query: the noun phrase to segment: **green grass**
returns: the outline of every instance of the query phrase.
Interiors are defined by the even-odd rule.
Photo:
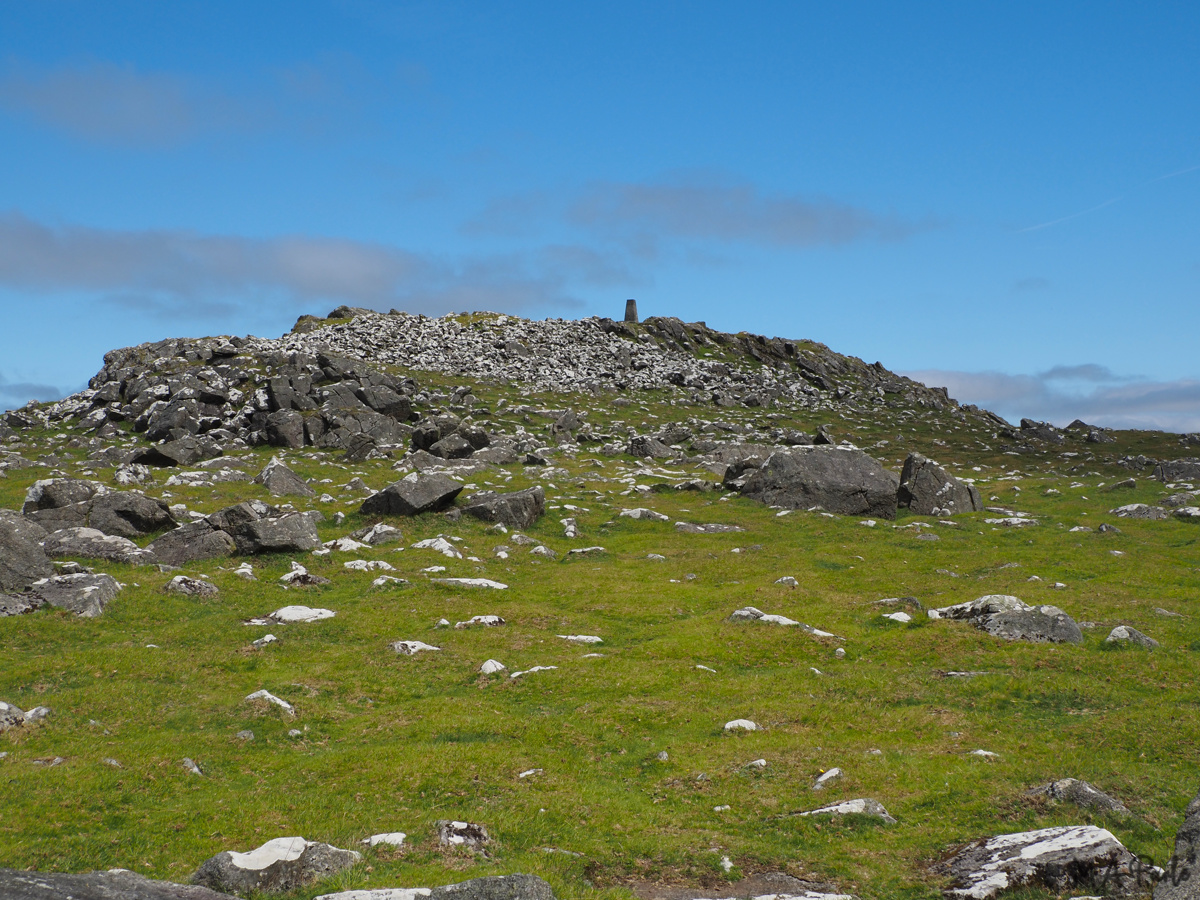
[[[1124,476],[1111,462],[1123,452],[1152,452],[1138,436],[1072,474],[1056,453],[1020,458],[931,443],[950,427],[934,416],[900,446],[894,423],[862,418],[837,432],[861,441],[892,440],[883,457],[919,448],[948,464],[982,466],[980,492],[1041,517],[1035,529],[996,529],[974,513],[936,530],[939,542],[917,541],[913,530],[798,512],[787,516],[721,492],[619,495],[628,485],[607,480],[641,466],[627,457],[557,456],[548,502],[588,507],[589,512],[552,509],[529,533],[556,550],[601,543],[603,556],[545,562],[514,544],[508,561],[493,557],[506,538],[471,519],[391,520],[405,532],[402,544],[301,562],[333,584],[285,591],[278,583],[291,557],[254,558],[258,582],[237,579],[228,560],[188,566],[220,586],[216,600],[186,599],[161,592],[170,574],[98,563],[127,586],[101,618],[86,621],[52,610],[0,620],[0,700],[54,708],[47,722],[0,735],[5,801],[0,819],[0,865],[60,871],[121,867],[182,882],[210,855],[294,833],[347,848],[376,831],[406,831],[404,850],[369,850],[353,870],[296,895],[305,898],[340,888],[438,884],[486,874],[526,871],[548,878],[560,897],[623,897],[635,878],[714,883],[769,869],[826,878],[865,897],[932,898],[939,886],[926,867],[953,844],[1004,831],[1086,822],[1107,826],[1135,852],[1165,861],[1200,767],[1199,621],[1200,531],[1187,523],[1119,521],[1123,534],[1070,533],[1073,524],[1098,525],[1116,504],[1159,499],[1163,486],[1147,482],[1117,495],[1095,487]],[[1078,620],[1098,623],[1081,646],[1008,644],[955,622],[884,623],[875,599],[913,595],[927,606],[943,606],[998,592],[1061,606]],[[345,523],[320,526],[325,540],[370,523],[340,486],[359,473],[376,490],[397,478],[386,460],[343,467],[336,456],[292,452],[286,461],[337,499],[317,508],[348,512]],[[764,411],[702,411],[652,393],[623,409],[600,406],[588,416],[597,432],[704,416],[761,423]],[[1087,780],[1125,801],[1134,815],[1117,819],[1025,798],[1030,786],[1067,775]],[[335,609],[332,621],[270,628],[280,641],[258,652],[248,644],[267,630],[240,624],[290,602]],[[485,823],[496,841],[486,858],[437,848],[433,822],[443,817]],[[786,814],[857,796],[878,798],[900,822],[887,828],[857,817],[821,822]],[[252,484],[220,484],[215,489],[171,487],[171,499],[203,512],[267,492]],[[745,533],[686,536],[670,524],[617,519],[618,509],[646,505],[681,521],[739,523]],[[838,634],[819,641],[796,629],[727,622],[728,613],[747,604]],[[431,584],[420,570],[434,564],[453,576],[486,576],[510,585],[505,592],[460,592]],[[411,587],[378,589],[341,563],[351,558],[386,559]],[[1123,622],[1160,640],[1158,651],[1107,648],[1102,639]],[[19,508],[25,489],[50,468],[12,470],[0,483],[0,505]],[[458,536],[478,563],[402,547],[438,534]],[[525,488],[543,473],[517,465],[473,479],[477,487]],[[79,472],[84,453],[48,432],[27,437],[29,448],[55,446],[64,471]],[[525,398],[494,384],[476,392],[494,411],[497,399],[561,408],[573,398]],[[296,705],[295,718],[241,700],[262,687]],[[558,666],[517,680],[476,674],[488,657],[515,669]],[[434,627],[487,612],[505,617],[503,628],[457,630]],[[396,639],[421,639],[442,651],[399,658],[387,648]],[[543,431],[547,417],[495,413],[492,423]],[[763,726],[757,734],[726,735],[721,725],[742,716]],[[832,765],[846,774],[820,794],[810,787]],[[573,646],[556,634],[599,634],[599,647]],[[579,538],[563,539],[559,517],[579,520]],[[978,747],[1000,754],[991,762],[966,755]],[[204,778],[184,771],[182,757],[198,761]],[[942,677],[948,669],[988,673],[971,678]],[[264,448],[251,454],[254,471],[272,455]],[[816,427],[781,414],[780,427]],[[769,762],[761,773],[742,768],[760,756]],[[45,768],[32,761],[56,755],[66,762]],[[795,590],[773,583],[784,574],[799,580]],[[1173,609],[1186,618],[1161,618],[1154,607]],[[1020,481],[995,480],[1020,466]]]

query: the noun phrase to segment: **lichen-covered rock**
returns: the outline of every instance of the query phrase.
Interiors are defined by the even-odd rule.
[[[1160,645],[1158,641],[1129,626],[1121,625],[1114,627],[1106,639],[1106,643],[1121,644],[1133,644],[1148,650],[1157,649]]]
[[[899,506],[921,515],[948,516],[966,512],[982,511],[983,503],[978,491],[974,487],[950,475],[938,464],[918,453],[910,453],[905,461],[901,475],[897,498]]]
[[[889,814],[885,807],[878,801],[871,798],[858,798],[811,810],[801,812],[796,815],[804,817],[814,816],[859,815],[870,816],[881,820],[887,825],[896,824],[897,820]]]
[[[254,850],[246,852],[224,851],[205,861],[192,877],[192,883],[216,890],[237,893],[256,891],[276,893],[294,891],[322,878],[328,877],[349,867],[362,858],[358,852],[339,849],[328,844],[308,841],[300,836],[272,839]]]
[[[1154,875],[1107,830],[1092,826],[1066,826],[998,836],[969,843],[939,865],[936,869],[951,880],[945,895],[960,900],[988,900],[1006,891],[1027,888],[1043,888],[1057,893],[1082,892],[1117,897],[1130,897],[1147,892],[1152,885]]]
[[[1020,640],[1032,642],[1083,643],[1082,633],[1075,621],[1061,609],[1052,605],[1031,606],[1010,595],[986,595],[975,600],[927,611],[928,618],[967,620],[978,629],[1007,640]]]

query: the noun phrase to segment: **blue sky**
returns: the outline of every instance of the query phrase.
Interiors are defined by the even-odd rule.
[[[0,408],[78,388],[100,367],[104,350],[161,337],[222,333],[280,335],[302,313],[323,313],[340,303],[428,312],[486,308],[533,317],[621,314],[627,296],[646,314],[675,315],[721,328],[807,338],[927,380],[1009,416],[1200,431],[1200,8],[1194,4],[564,3],[75,3],[0,4]]]

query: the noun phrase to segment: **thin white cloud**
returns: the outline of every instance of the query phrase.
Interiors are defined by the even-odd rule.
[[[327,301],[384,309],[398,307],[436,314],[476,303],[480,308],[517,309],[548,305],[577,306],[572,290],[581,285],[615,286],[639,283],[621,256],[568,245],[553,245],[518,254],[447,258],[418,254],[386,245],[324,237],[284,236],[267,239],[166,230],[118,231],[75,225],[49,226],[14,212],[0,215],[0,288],[43,294],[85,291],[127,308],[195,317],[228,313],[232,308],[249,303],[300,306],[307,310]]]
[[[0,110],[28,116],[51,127],[98,142],[157,146],[177,144],[202,132],[247,127],[257,119],[243,99],[201,88],[184,78],[170,73],[140,71],[133,66],[101,61],[92,61],[42,70],[11,60],[0,75]]]
[[[1078,366],[1057,366],[1037,375],[1017,375],[995,372],[966,372],[942,370],[924,370],[903,373],[928,385],[945,386],[953,397],[964,403],[971,403],[993,411],[1014,422],[1026,417],[1063,426],[1078,418],[1091,424],[1114,428],[1153,429],[1180,433],[1200,431],[1200,379],[1188,378],[1164,381],[1117,375],[1104,366],[1089,364]]]
[[[613,240],[646,259],[658,256],[660,240],[672,240],[737,242],[794,249],[823,245],[838,245],[866,239],[895,240],[935,226],[930,222],[914,223],[835,200],[765,191],[754,185],[736,181],[724,175],[708,173],[681,179],[640,182],[600,182],[556,195],[542,190],[494,199],[462,229],[466,234],[511,237],[527,235],[553,224],[565,224],[598,238]]]

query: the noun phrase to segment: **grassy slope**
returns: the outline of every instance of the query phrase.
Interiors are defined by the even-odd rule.
[[[0,821],[0,865],[68,870],[121,866],[182,881],[209,855],[292,833],[348,847],[373,832],[405,830],[412,844],[401,851],[370,850],[352,871],[299,897],[345,887],[430,884],[520,870],[548,878],[562,897],[619,895],[632,877],[713,882],[768,868],[819,875],[868,897],[935,896],[936,883],[923,868],[949,845],[992,833],[1084,821],[1108,826],[1134,851],[1164,860],[1200,769],[1196,528],[1182,522],[1121,522],[1122,535],[1067,532],[1075,524],[1097,526],[1112,505],[1161,497],[1161,484],[1110,494],[1096,487],[1121,476],[1079,458],[1013,457],[960,442],[936,414],[913,418],[898,443],[896,423],[866,414],[831,425],[863,443],[892,440],[883,457],[918,448],[947,463],[980,464],[981,492],[1043,517],[1036,529],[994,529],[975,513],[937,530],[939,542],[916,541],[913,531],[800,512],[787,516],[718,492],[618,495],[629,485],[608,481],[641,465],[625,457],[555,457],[564,475],[520,467],[474,480],[514,489],[542,480],[552,504],[572,503],[590,511],[552,510],[530,533],[565,555],[570,546],[604,545],[604,556],[543,562],[515,545],[510,560],[495,560],[491,549],[507,540],[474,520],[403,520],[404,544],[303,562],[333,584],[286,592],[277,583],[290,558],[255,558],[259,582],[247,583],[211,563],[192,566],[222,588],[217,600],[184,599],[161,593],[169,574],[100,564],[128,586],[101,618],[84,621],[53,611],[0,620],[0,699],[55,709],[47,723],[0,735],[5,802]],[[1100,624],[1079,648],[1003,643],[957,622],[884,623],[871,601],[909,594],[937,606],[1007,592]],[[326,540],[360,527],[356,498],[336,487],[359,473],[376,490],[396,477],[385,460],[338,468],[335,458],[292,453],[287,461],[306,477],[327,479],[347,522],[320,528]],[[1029,786],[1066,775],[1086,779],[1124,800],[1135,816],[1115,820],[1024,799]],[[597,427],[703,417],[763,421],[764,411],[697,410],[649,395],[633,408],[594,410]],[[858,795],[878,798],[901,821],[891,829],[852,819],[825,823],[781,815]],[[432,824],[441,817],[483,822],[498,840],[488,860],[438,850]],[[330,607],[335,620],[272,628],[280,642],[259,652],[247,646],[265,630],[240,623],[290,602]],[[688,521],[739,523],[745,534],[681,535],[668,524],[616,520],[616,510],[639,505]],[[727,623],[726,615],[747,603],[836,633],[845,640],[817,640],[796,629]],[[265,491],[234,483],[207,489],[170,488],[174,499],[204,512]],[[438,563],[452,575],[485,575],[511,585],[507,592],[462,592],[431,585],[419,570]],[[407,588],[372,589],[372,575],[342,569],[348,558],[384,559],[413,583]],[[438,534],[457,535],[482,564],[396,547]],[[1102,638],[1122,622],[1160,639],[1160,651],[1109,650]],[[0,479],[0,506],[17,507],[41,466]],[[476,675],[489,656],[515,668],[559,666],[515,681]],[[443,630],[434,623],[484,613],[503,615],[502,629]],[[261,687],[296,704],[296,719],[240,700]],[[511,387],[478,388],[489,405],[499,397],[554,406],[587,398],[523,398]],[[387,643],[412,637],[440,646],[442,652],[397,658]],[[722,723],[743,716],[765,727],[756,734],[724,735]],[[846,775],[820,794],[810,790],[815,776],[834,765]],[[600,634],[599,648],[576,646],[556,634]],[[1153,452],[1144,436],[1122,435],[1121,450]],[[503,422],[541,432],[549,420],[532,415]],[[562,538],[563,515],[579,518],[579,539]],[[202,765],[203,779],[182,770],[185,755]],[[970,679],[940,677],[955,669],[989,673]],[[965,755],[978,747],[1000,754],[993,762]],[[741,768],[760,756],[770,764],[759,774]],[[30,762],[54,755],[66,761],[49,769]],[[773,584],[783,574],[798,578],[796,590]],[[1153,607],[1177,610],[1187,618],[1161,618]],[[737,866],[727,877],[718,864],[726,854]]]

